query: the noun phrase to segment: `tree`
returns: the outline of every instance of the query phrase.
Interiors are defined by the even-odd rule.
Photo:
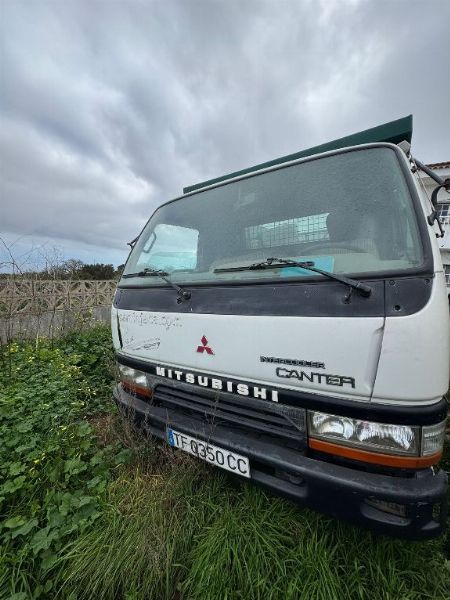
[[[84,264],[77,274],[77,279],[84,279],[103,280],[114,279],[115,273],[114,265],[110,264],[94,263],[96,264]]]
[[[80,270],[81,272],[85,264],[81,260],[75,259],[69,259],[63,262],[62,269],[65,277],[69,279],[76,279]]]
[[[122,264],[117,267],[116,272],[115,274],[116,278],[120,278],[122,275],[123,271],[125,267],[125,264]]]

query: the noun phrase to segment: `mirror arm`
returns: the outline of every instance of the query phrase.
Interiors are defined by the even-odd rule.
[[[427,218],[429,224],[432,225],[437,221],[440,232],[436,237],[444,237],[444,232],[441,221],[438,216],[438,210],[437,212],[438,204],[438,194],[441,189],[445,189],[447,192],[450,191],[450,178],[443,180],[441,178],[441,183],[437,186],[434,189],[431,196],[431,203],[433,207],[433,211],[431,213]]]

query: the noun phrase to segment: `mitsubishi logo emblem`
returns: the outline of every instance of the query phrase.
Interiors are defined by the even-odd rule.
[[[205,352],[210,355],[213,355],[214,353],[210,346],[208,345],[208,341],[204,334],[201,340],[202,345],[197,346],[197,353],[201,353]]]

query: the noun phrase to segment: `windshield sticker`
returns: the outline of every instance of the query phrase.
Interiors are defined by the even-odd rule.
[[[334,266],[334,256],[308,256],[306,257],[290,257],[290,259],[300,262],[314,262],[313,266],[324,271],[333,272]],[[297,267],[288,267],[280,270],[280,277],[289,277],[303,275],[311,276],[312,272],[308,270]]]

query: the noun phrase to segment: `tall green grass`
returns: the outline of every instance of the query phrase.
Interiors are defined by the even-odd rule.
[[[107,508],[95,527],[81,536],[61,554],[59,577],[61,597],[106,600],[123,598],[131,600],[175,599],[204,600],[273,600],[277,599],[334,600],[355,599],[380,600],[449,599],[450,563],[446,562],[442,550],[442,541],[412,543],[382,538],[324,517],[206,467],[179,453],[152,444],[152,456],[123,472],[110,488]]]
[[[196,477],[195,470],[178,467],[171,473],[150,473],[146,466],[137,465],[131,468],[117,479],[109,488],[105,510],[96,527],[79,538],[62,552],[58,578],[60,582],[59,591],[61,597],[66,597],[106,599],[131,597],[140,599],[171,598],[185,572],[183,562],[189,554],[191,542],[197,530],[204,526],[204,505],[211,493],[218,493],[218,482],[211,487],[203,487],[203,493],[194,492]],[[197,496],[198,502],[190,504],[190,500]]]

